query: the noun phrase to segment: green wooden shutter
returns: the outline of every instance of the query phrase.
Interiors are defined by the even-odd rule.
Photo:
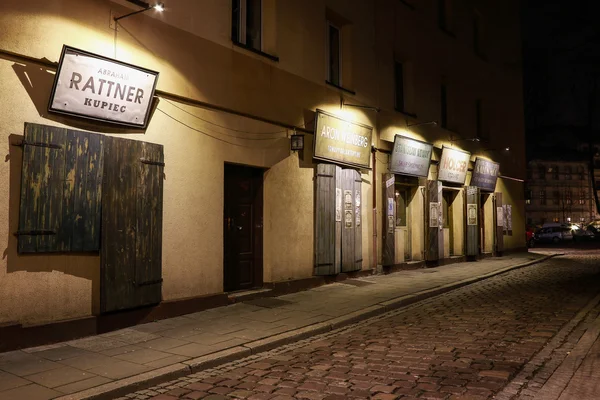
[[[383,185],[382,223],[382,234],[383,240],[382,265],[387,266],[395,265],[395,199],[394,195],[395,185],[395,174],[384,174],[382,183]]]
[[[474,186],[466,186],[466,209],[465,213],[466,217],[466,255],[472,257],[478,256],[480,243],[479,234],[479,228],[480,224],[479,219],[479,202],[480,196],[478,187]]]
[[[102,206],[101,292],[101,312],[108,312],[159,303],[161,299],[162,272],[161,268],[162,228],[163,150],[162,146],[113,137],[105,137],[105,167],[103,183]]]
[[[342,204],[341,181],[341,168],[331,164],[319,164],[316,166],[315,189],[315,262],[314,275],[331,275],[339,273],[341,269],[341,228],[343,215]]]
[[[100,228],[100,203],[103,162],[103,138],[99,135],[36,124],[26,123],[23,145],[23,161],[18,241],[18,253],[54,252],[86,252],[99,250]]]

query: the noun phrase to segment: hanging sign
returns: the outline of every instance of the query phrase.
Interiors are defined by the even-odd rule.
[[[499,164],[488,160],[483,159],[478,157],[475,162],[475,166],[474,167],[470,185],[472,186],[476,186],[483,190],[493,192],[495,189],[498,174],[499,170]]]
[[[49,111],[117,124],[140,128],[147,127],[150,108],[158,77],[158,72],[153,71],[84,51],[67,46],[63,48],[48,107]]]
[[[406,137],[399,135],[395,135],[394,142],[394,147],[390,157],[389,171],[393,173],[423,177],[427,177],[429,168],[433,145]]]
[[[365,168],[370,168],[370,162],[372,139],[372,127],[361,124],[350,122],[317,109],[315,121],[314,146],[314,158],[326,160],[341,164]]]
[[[438,168],[438,179],[444,181],[455,183],[464,184],[470,159],[470,153],[463,151],[447,147],[443,147],[441,157]]]

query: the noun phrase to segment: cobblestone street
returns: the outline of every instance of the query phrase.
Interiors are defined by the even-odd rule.
[[[128,395],[124,398],[145,399],[152,398],[166,400],[178,398],[195,399],[334,399],[357,398],[390,399],[459,399],[518,398],[531,398],[568,354],[585,330],[585,325],[598,314],[598,276],[600,269],[596,255],[569,255],[548,260],[542,263],[494,277],[336,331],[240,360]]]

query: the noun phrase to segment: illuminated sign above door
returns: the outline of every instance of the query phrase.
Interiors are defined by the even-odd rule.
[[[493,192],[495,189],[498,174],[499,170],[499,164],[494,162],[483,159],[478,157],[475,162],[470,185],[472,186],[476,186],[483,190]]]
[[[390,157],[389,168],[390,172],[395,173],[423,177],[428,177],[429,168],[433,145],[428,143],[412,139],[399,135],[395,135],[393,150]]]
[[[442,153],[438,168],[438,180],[454,183],[464,184],[470,160],[471,154],[467,152],[443,146]]]
[[[354,123],[347,121],[318,109],[316,115],[314,139],[314,158],[331,161],[335,163],[364,168],[369,168],[370,164],[372,139],[372,128],[362,124]]]
[[[67,46],[63,46],[62,52],[48,108],[50,112],[66,114],[111,123],[134,127],[143,128],[147,126],[150,109],[158,77],[158,72],[153,71],[84,51]]]

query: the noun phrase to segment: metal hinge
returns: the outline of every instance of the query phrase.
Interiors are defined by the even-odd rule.
[[[24,140],[20,142],[13,145],[23,147],[26,145],[39,147],[43,147],[57,149],[63,150],[61,149],[64,148],[60,145],[47,143],[37,142],[28,142]]]
[[[143,164],[154,165],[161,166],[165,166],[165,164],[164,162],[154,161],[142,158],[140,160]]]
[[[161,278],[156,280],[144,282],[138,284],[138,283],[135,282],[137,281],[133,281],[133,284],[137,286],[146,286],[150,285],[159,284],[163,282],[163,279]]]
[[[13,234],[16,236],[32,236],[51,235],[56,235],[56,231],[50,230],[32,230],[30,231],[18,231]]]

